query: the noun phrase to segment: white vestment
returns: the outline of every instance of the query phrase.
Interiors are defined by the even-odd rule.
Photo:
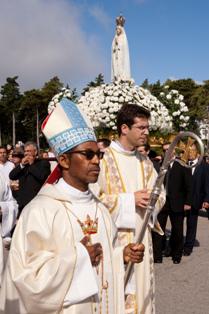
[[[145,213],[144,209],[135,207],[134,192],[147,188],[150,192],[158,175],[153,167],[152,163],[134,151],[125,151],[122,147],[119,142],[112,142],[110,147],[106,152],[103,160],[101,164],[101,170],[99,180],[100,192],[101,200],[108,206],[114,220],[118,229],[117,245],[125,245],[136,240],[135,236],[141,228]],[[152,243],[150,227],[148,227],[145,234],[143,242],[145,246],[144,261],[134,266],[135,272],[127,286],[126,293],[126,313],[148,314],[155,313],[154,282],[153,256],[152,249]],[[157,213],[163,206],[165,199],[164,193],[162,193],[157,203],[155,213],[152,220],[156,220]],[[153,223],[150,222],[150,226],[153,227]],[[162,230],[159,227],[159,232]]]
[[[24,208],[17,225],[13,238],[0,296],[0,313],[15,314],[51,314],[60,313],[67,314],[96,313],[124,314],[123,291],[124,268],[123,261],[123,248],[113,250],[112,243],[116,229],[106,208],[95,198],[91,192],[81,192],[69,186],[62,178],[58,183],[53,185],[46,184],[35,198]],[[96,268],[92,266],[88,252],[80,241],[84,236],[78,219],[83,223],[86,219],[87,213],[92,220],[98,217],[98,232],[91,235],[92,244],[100,242],[103,249],[103,261]],[[108,289],[102,289],[102,284],[108,282]]]
[[[18,211],[18,207],[17,203],[13,198],[11,190],[7,183],[7,181],[4,174],[0,170],[0,206],[2,214],[2,220],[0,224],[0,235],[1,233],[0,240],[0,287],[1,285],[1,278],[4,266],[3,245],[3,241],[6,240],[8,241],[10,238],[10,234],[11,230],[15,224]]]

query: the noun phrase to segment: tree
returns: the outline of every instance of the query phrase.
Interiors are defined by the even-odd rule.
[[[66,86],[66,90],[67,89],[71,91],[71,100],[76,103],[79,97],[77,93],[77,89],[75,88],[71,89],[68,83]]]
[[[20,137],[21,135],[21,140],[24,142],[30,140],[37,141],[37,124],[36,126],[37,120],[37,115],[38,109],[42,107],[44,103],[43,98],[43,96],[40,90],[32,89],[34,90],[27,91],[25,92],[21,102],[20,114],[21,128],[22,131]],[[41,111],[44,112],[44,115],[46,118],[47,114],[47,108],[44,108],[46,109]]]
[[[45,83],[41,90],[41,91],[43,98],[43,102],[48,105],[49,101],[51,100],[54,95],[60,92],[64,85],[63,84],[57,76],[55,76],[47,82]]]
[[[54,77],[44,84],[44,86],[40,89],[34,89],[25,92],[21,104],[20,112],[22,127],[24,130],[24,134],[22,134],[22,141],[31,140],[36,141],[39,147],[40,129],[41,125],[43,121],[46,117],[48,113],[47,108],[48,110],[48,105],[53,96],[61,91],[63,84],[58,77]]]
[[[208,119],[209,111],[209,80],[205,80],[203,85],[199,85],[195,90],[192,96],[191,97],[191,115],[193,115],[197,120]]]
[[[89,88],[100,86],[104,83],[104,78],[103,74],[100,73],[95,79],[94,81],[89,82],[85,88],[83,90],[81,94],[82,95],[83,95],[91,89]]]
[[[150,85],[148,79],[145,79],[141,85],[142,88],[150,90]]]
[[[15,144],[16,140],[16,121],[18,117],[18,113],[20,105],[21,95],[19,89],[19,85],[17,82],[18,76],[14,76],[16,77],[9,77],[6,79],[6,83],[1,87],[1,93],[0,108],[1,112],[0,119],[1,134],[4,139],[4,143],[8,142],[8,143],[12,141],[13,145]],[[11,132],[7,132],[11,130],[13,131]]]
[[[190,109],[192,105],[191,103],[191,99],[195,91],[198,86],[191,78],[187,78],[189,79],[181,79],[173,81],[174,80],[167,80],[164,85],[169,85],[170,88],[178,90],[180,94],[181,94],[184,96],[184,100],[189,109]]]
[[[162,87],[159,79],[156,83],[152,84],[150,84],[150,88],[149,89],[152,95],[153,95],[158,98],[160,94],[162,91]]]

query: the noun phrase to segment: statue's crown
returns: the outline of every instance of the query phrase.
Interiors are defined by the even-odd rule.
[[[120,16],[116,18],[116,25],[122,26],[123,27],[125,23],[125,19],[121,14]]]

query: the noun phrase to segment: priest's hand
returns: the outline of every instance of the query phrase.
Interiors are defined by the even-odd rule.
[[[137,191],[134,193],[135,199],[135,204],[136,206],[144,209],[147,208],[150,195],[150,194],[147,189],[142,189],[144,190]]]
[[[89,237],[87,236],[85,236],[81,241],[82,244],[84,245],[88,252],[91,260],[92,265],[94,266],[98,266],[103,257],[103,252],[102,247],[100,243],[90,244],[89,241]]]
[[[141,243],[142,244],[138,244],[130,243],[125,247],[123,252],[124,262],[127,263],[131,262],[134,263],[139,263],[143,261],[145,246]]]

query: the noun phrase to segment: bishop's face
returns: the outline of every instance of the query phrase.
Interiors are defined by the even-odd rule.
[[[92,141],[90,142],[86,142],[81,144],[77,146],[72,150],[67,153],[60,156],[59,162],[63,169],[63,177],[65,181],[74,187],[83,191],[88,190],[88,183],[95,183],[98,178],[100,170],[99,164],[100,160],[103,156],[103,153],[99,149],[97,143]]]

